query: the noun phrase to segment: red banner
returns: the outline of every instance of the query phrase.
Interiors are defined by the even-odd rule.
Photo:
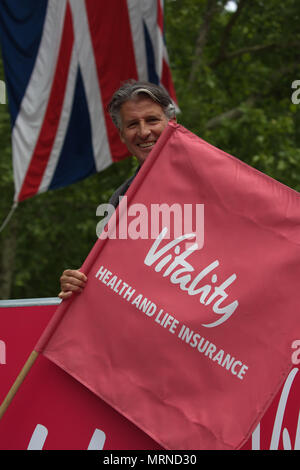
[[[66,449],[77,450],[93,449],[116,450],[161,450],[160,446],[135,426],[59,368],[40,355],[0,422],[0,450],[18,450],[33,449],[56,450]],[[13,307],[0,309],[1,319],[0,339],[5,346],[5,355],[0,362],[0,403],[3,400],[47,323],[55,311],[56,306],[32,306],[30,307]],[[299,398],[300,394],[300,378],[299,369],[295,366],[252,436],[243,449],[289,449],[300,450]],[[300,350],[291,350],[291,359],[300,362]]]
[[[4,415],[0,423],[0,450],[15,450],[34,449],[55,450],[118,449],[122,450],[151,449],[160,449],[159,445],[153,441],[131,423],[63,371],[40,355]],[[2,402],[56,308],[56,306],[32,306],[28,307],[0,308],[1,318],[0,338],[6,346],[6,359],[5,364],[0,364],[0,402]]]
[[[108,231],[109,237],[99,239],[82,268],[89,278],[83,293],[62,304],[55,319],[55,332],[50,325],[36,349],[65,370],[167,449],[236,449],[244,445],[291,371],[291,346],[299,329],[298,298],[296,294],[300,275],[300,201],[299,194],[203,141],[179,125],[170,123],[128,191],[128,201],[122,201],[117,212],[118,222],[112,216]],[[182,223],[156,226],[151,219],[153,208],[163,203],[169,208],[182,208]],[[193,225],[188,231],[185,211],[204,204],[204,218],[200,207]],[[183,232],[175,233],[180,226]]]

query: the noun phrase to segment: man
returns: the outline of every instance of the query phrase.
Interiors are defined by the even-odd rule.
[[[167,93],[161,88],[153,84],[146,82],[129,81],[113,94],[108,110],[112,119],[118,130],[121,140],[127,147],[130,153],[136,157],[141,165],[143,164],[170,120],[176,121],[175,108],[171,99]],[[58,296],[62,299],[67,299],[75,292],[80,293],[84,287],[87,280],[86,276],[78,270],[65,270],[60,279],[61,291]],[[134,178],[134,175],[122,185],[112,196],[110,203],[117,207],[119,197],[125,194]]]

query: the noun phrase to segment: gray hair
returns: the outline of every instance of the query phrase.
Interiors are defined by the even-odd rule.
[[[160,105],[168,119],[175,117],[175,107],[173,102],[167,92],[163,88],[152,83],[132,80],[130,80],[122,85],[114,94],[108,106],[108,110],[113,122],[118,129],[121,130],[121,118],[120,114],[121,106],[126,102],[130,100],[136,99],[137,96],[141,94],[145,94]]]

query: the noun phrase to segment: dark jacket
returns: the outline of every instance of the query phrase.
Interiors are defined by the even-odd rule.
[[[132,176],[128,179],[114,192],[109,201],[109,203],[113,205],[116,209],[119,203],[119,197],[125,195],[131,184],[138,172],[140,168],[139,166],[138,168],[133,176]]]

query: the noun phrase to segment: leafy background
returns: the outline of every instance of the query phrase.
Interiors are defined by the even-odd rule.
[[[241,0],[234,2],[223,0],[165,0],[165,33],[170,62],[178,100],[181,111],[178,121],[200,137],[298,191],[300,190],[300,105],[291,103],[292,82],[300,78],[300,12],[298,0]],[[98,205],[107,201],[113,192],[137,167],[135,159],[129,158],[108,168],[102,172],[66,188],[48,192],[22,202],[17,209],[9,223],[0,235],[0,299],[55,297],[59,290],[59,277],[64,269],[80,267],[96,240],[96,226],[99,220],[95,213]],[[12,169],[10,118],[7,105],[0,104],[0,223],[4,220],[12,204],[14,191]],[[3,65],[0,60],[0,79],[4,79]],[[229,9],[227,3],[234,3],[235,9]]]

